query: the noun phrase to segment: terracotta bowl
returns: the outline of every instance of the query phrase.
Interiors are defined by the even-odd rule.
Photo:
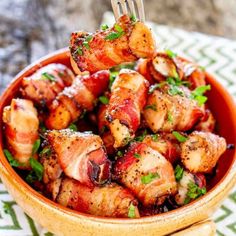
[[[209,190],[206,195],[191,203],[185,206],[175,210],[155,216],[145,217],[138,219],[123,219],[98,217],[77,212],[59,205],[46,198],[38,193],[33,189],[22,179],[18,175],[9,164],[3,153],[3,148],[4,134],[2,130],[2,119],[0,119],[0,126],[1,130],[0,139],[0,175],[4,184],[7,188],[9,192],[26,213],[37,222],[49,230],[59,235],[66,235],[70,236],[75,235],[100,235],[104,236],[109,235],[120,235],[124,236],[137,235],[161,235],[168,234],[191,225],[195,223],[208,218],[215,211],[222,201],[227,195],[236,182],[236,154],[235,150],[227,150],[224,155],[220,158],[216,175],[210,184]],[[234,102],[228,93],[211,75],[207,74],[207,82],[213,87],[209,93],[209,105],[218,122],[219,134],[226,138],[227,143],[236,144],[236,110]],[[4,106],[9,104],[11,99],[16,93],[23,77],[28,76],[44,65],[55,62],[64,64],[70,67],[69,53],[67,49],[62,49],[39,60],[28,67],[18,74],[3,94],[0,101],[0,117],[2,117],[2,113]]]

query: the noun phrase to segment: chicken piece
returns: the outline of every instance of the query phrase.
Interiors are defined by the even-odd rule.
[[[125,62],[132,62],[140,58],[152,57],[155,50],[155,42],[150,29],[140,21],[134,22],[126,15],[122,15],[113,27],[104,31],[98,31],[94,34],[90,34],[86,32],[76,32],[72,33],[70,43],[71,63],[75,72],[80,74],[80,71],[86,71],[95,72],[100,70],[107,69]]]
[[[20,90],[23,97],[31,100],[35,103],[39,105],[44,106],[44,105],[49,106],[53,100],[54,100],[58,93],[62,91],[66,86],[70,86],[74,79],[74,75],[71,70],[62,64],[57,64],[53,63],[43,67],[36,71],[35,73],[28,77],[26,77],[22,80],[22,84]]]
[[[49,108],[49,115],[46,121],[46,125],[48,129],[58,129],[56,130],[67,128],[69,124],[73,122],[82,114],[84,110],[90,111],[93,109],[95,100],[99,96],[107,89],[109,82],[109,71],[100,71],[91,75],[83,75],[76,77],[71,86],[66,88],[58,95]]]
[[[170,162],[163,156],[157,151],[151,148],[147,145],[143,143],[133,143],[123,157],[120,158],[116,161],[114,169],[114,175],[117,180],[131,191],[140,201],[144,206],[150,206],[155,204],[160,205],[165,201],[166,196],[175,194],[177,189],[173,168]]]
[[[138,202],[130,192],[126,189],[114,183],[100,187],[90,187],[83,185],[79,182],[75,180],[68,178],[64,178],[49,184],[47,189],[51,192],[52,199],[62,205],[83,213],[86,213],[99,216],[111,217],[115,217],[128,218],[126,217],[139,218]]]
[[[216,121],[212,113],[209,109],[206,109],[205,112],[204,116],[202,118],[198,124],[197,122],[197,124],[194,128],[195,130],[207,132],[213,132],[215,128],[215,125]]]
[[[192,128],[197,121],[203,116],[205,111],[203,106],[199,106],[196,100],[190,98],[190,91],[187,87],[181,86],[175,87],[173,88],[169,85],[164,85],[161,90],[156,90],[148,96],[147,103],[144,109],[144,117],[150,129],[155,133],[159,131],[170,132],[174,130],[181,131],[186,131]]]
[[[100,185],[110,181],[110,170],[111,164],[104,150],[102,141],[100,137],[87,132],[83,133],[77,132],[67,129],[58,131],[54,130],[52,131],[48,131],[45,135],[50,146],[57,156],[59,165],[63,171],[67,176],[75,179],[86,185],[91,186],[95,184]]]
[[[167,160],[173,164],[180,156],[180,147],[178,143],[177,144],[176,139],[170,139],[164,135],[159,135],[155,134],[157,135],[147,135],[142,142],[146,144],[153,149],[157,151],[164,156]]]
[[[178,185],[178,192],[175,196],[175,201],[179,206],[184,205],[206,193],[206,180],[204,175],[200,174],[194,174],[184,170],[183,173],[182,178],[179,180]]]
[[[210,173],[215,166],[218,160],[223,153],[226,149],[226,142],[224,138],[212,133],[208,132],[195,131],[189,135],[187,140],[181,144],[181,160],[184,165],[190,172],[195,173]]]
[[[5,124],[5,135],[8,148],[15,159],[21,164],[18,168],[25,169],[30,169],[30,165],[29,160],[32,155],[32,151],[35,141],[39,138],[38,133],[39,121],[37,115],[37,111],[34,107],[32,101],[24,99],[11,99],[11,105],[4,108],[3,115],[3,121]],[[33,158],[37,159],[37,154],[33,154]]]
[[[134,137],[136,131],[140,125],[140,121],[141,111],[144,106],[146,102],[147,93],[148,87],[148,81],[141,75],[135,71],[130,70],[126,69],[122,69],[113,84],[111,90],[111,97],[107,108],[106,117],[109,123],[109,129],[114,139],[114,147],[116,148],[124,146]]]
[[[104,145],[106,148],[108,154],[114,154],[115,150],[113,146],[114,146],[114,139],[112,135],[110,130],[109,129],[109,123],[106,118],[106,114],[108,105],[102,105],[99,107],[98,116],[98,127],[100,135],[103,141]]]

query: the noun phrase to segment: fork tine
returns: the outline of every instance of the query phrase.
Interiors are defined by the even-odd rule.
[[[119,0],[121,7],[121,8],[123,12],[123,14],[128,14],[128,9],[126,3],[127,5],[127,1],[125,0]]]
[[[111,3],[113,10],[115,18],[116,22],[117,21],[120,15],[119,1],[115,0],[111,0]]]
[[[136,17],[136,13],[134,4],[133,0],[127,0],[129,7],[129,8],[131,12],[131,17],[132,15]]]
[[[136,0],[137,8],[138,8],[139,16],[140,21],[144,22],[145,20],[145,14],[144,9],[143,0]]]

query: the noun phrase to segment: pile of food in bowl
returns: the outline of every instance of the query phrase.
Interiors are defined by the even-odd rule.
[[[12,167],[16,169],[19,175],[35,189],[59,204],[81,212],[99,216],[126,218],[135,218],[158,214],[178,208],[204,195],[207,191],[209,181],[215,173],[218,160],[227,148],[226,140],[214,133],[216,121],[207,103],[207,92],[212,87],[205,82],[206,73],[203,68],[178,56],[170,50],[157,51],[151,30],[143,23],[124,14],[111,29],[105,24],[101,30],[91,34],[84,32],[72,32],[70,51],[72,69],[64,65],[55,63],[46,65],[22,80],[21,85],[16,95],[4,109],[3,116],[5,139],[5,155]]]

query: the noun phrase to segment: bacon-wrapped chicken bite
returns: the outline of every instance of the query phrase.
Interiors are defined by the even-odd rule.
[[[210,173],[215,166],[217,162],[221,155],[225,152],[226,148],[226,142],[224,138],[209,132],[205,132],[195,131],[189,135],[187,140],[181,144],[181,160],[183,164],[190,172],[195,173]]]
[[[83,184],[90,186],[96,184],[100,185],[105,183],[110,180],[110,163],[105,152],[101,138],[97,135],[94,135],[90,133],[85,133],[75,132],[68,129],[57,131],[55,130],[46,132],[46,137],[49,144],[57,156],[58,162],[61,168],[66,175],[79,181]]]
[[[202,174],[194,174],[189,172],[185,170],[181,167],[177,166],[175,170],[176,177],[177,175],[178,177],[177,181],[178,183],[178,191],[176,195],[175,196],[175,202],[179,205],[184,205],[205,194],[206,192],[206,180],[204,175]]]
[[[140,201],[144,206],[149,206],[154,204],[159,205],[163,203],[166,197],[166,196],[175,194],[177,189],[173,168],[170,162],[163,156],[157,151],[151,148],[147,145],[143,143],[133,143],[129,149],[124,155],[123,157],[119,158],[115,164],[114,173],[115,178],[121,183],[129,189]]]
[[[72,32],[70,45],[71,57],[71,63],[75,72],[80,73],[80,71],[86,71],[95,72],[100,70],[107,69],[125,62],[132,62],[140,58],[152,57],[155,50],[155,44],[153,36],[149,28],[141,22],[132,22],[129,16],[123,15],[112,28],[97,32],[93,34],[90,34],[86,32]]]
[[[148,81],[141,75],[135,71],[130,70],[126,69],[122,69],[113,84],[111,90],[111,95],[109,103],[106,114],[106,118],[109,123],[109,128],[114,139],[114,147],[116,148],[124,146],[134,137],[136,131],[140,125],[140,121],[141,111],[144,106],[146,102],[147,93],[148,85]]]
[[[106,114],[108,105],[101,105],[98,112],[98,127],[100,135],[103,141],[104,145],[106,148],[108,154],[113,154],[115,151],[114,146],[113,148],[114,143],[114,139],[112,135],[110,130],[109,129],[109,123],[106,118]]]
[[[197,124],[194,128],[195,130],[207,132],[213,132],[215,128],[215,125],[216,121],[212,113],[209,109],[206,109],[205,112],[204,116],[201,119],[199,123],[197,123]]]
[[[96,98],[102,94],[107,88],[109,83],[109,71],[100,71],[90,75],[85,75],[77,76],[70,87],[67,87],[58,95],[49,108],[49,116],[46,121],[46,125],[48,129],[62,129],[67,128],[69,124],[73,122],[82,114],[84,110],[90,111],[93,109]]]
[[[132,218],[139,218],[138,202],[128,190],[114,183],[100,187],[90,187],[83,185],[79,182],[75,180],[68,178],[64,178],[49,184],[48,191],[51,191],[51,195],[52,199],[62,205],[81,212],[99,216],[113,217]]]
[[[173,164],[180,156],[180,148],[179,143],[177,143],[175,138],[168,137],[171,135],[159,135],[155,134],[153,135],[147,135],[142,142],[146,144],[153,149],[157,151],[161,154],[169,161]]]
[[[39,105],[44,106],[44,105],[49,106],[52,101],[54,100],[58,93],[62,91],[66,86],[70,86],[74,79],[74,75],[71,70],[64,65],[60,64],[54,64],[54,63],[43,67],[36,71],[35,73],[28,77],[26,77],[22,80],[21,91],[23,97],[31,100],[35,103]]]
[[[160,90],[156,90],[151,93],[148,98],[146,106],[144,108],[144,117],[150,129],[155,133],[159,131],[168,132],[175,130],[181,131],[185,131],[191,129],[194,125],[204,114],[204,107],[199,105],[198,102],[190,97],[191,95],[190,91],[187,87],[183,86],[168,85],[164,85]]]
[[[32,101],[24,99],[12,99],[11,105],[4,108],[3,115],[3,121],[5,124],[5,131],[7,146],[15,159],[21,164],[18,168],[26,169],[30,168],[29,160],[32,155],[33,146],[35,142],[38,138],[38,133],[39,121],[37,115],[37,111],[34,107]],[[33,158],[37,158],[37,154],[33,154]]]
[[[194,89],[197,87],[205,85],[205,72],[197,65],[191,62],[182,59],[169,50],[165,52],[158,52],[152,59],[148,59],[140,60],[137,65],[137,71],[140,73],[153,84],[155,80],[159,82],[165,81],[168,77],[177,78],[181,80],[189,82],[190,88]]]

